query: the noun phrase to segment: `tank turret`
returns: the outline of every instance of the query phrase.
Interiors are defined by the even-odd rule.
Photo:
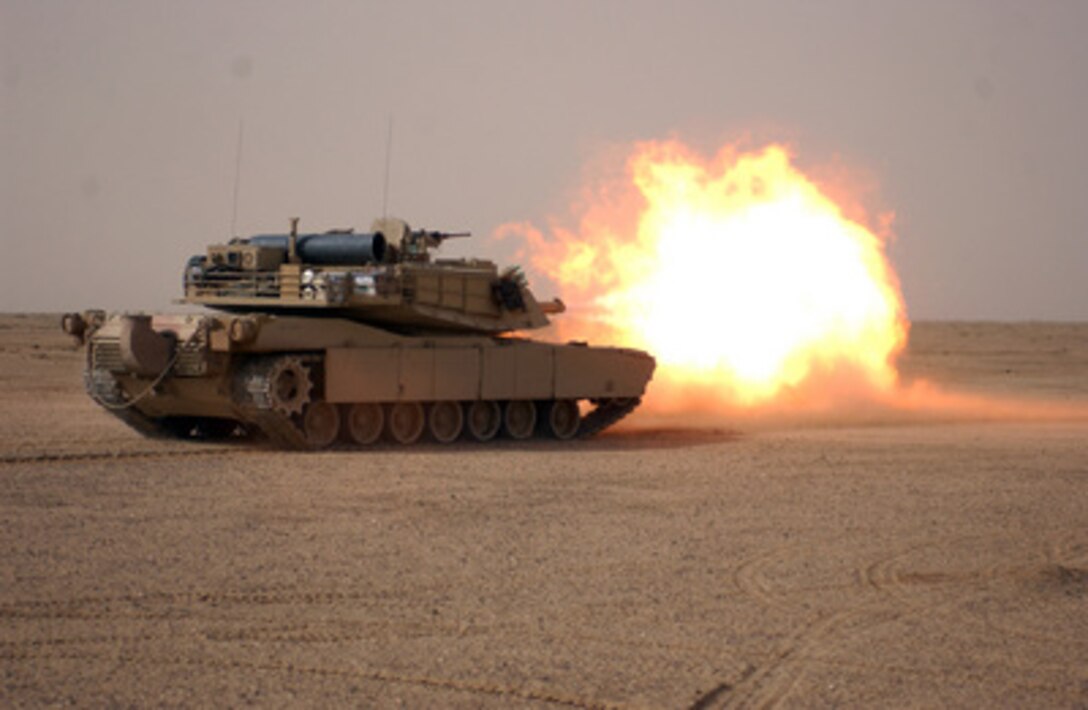
[[[499,271],[494,262],[476,259],[434,259],[431,254],[448,239],[469,237],[471,233],[413,230],[402,219],[377,219],[368,233],[356,233],[351,229],[299,235],[295,220],[289,234],[262,234],[209,246],[205,254],[191,257],[184,272],[184,302],[230,311],[286,312],[335,315],[408,333],[438,331],[493,334],[541,328],[549,324],[547,314],[563,312],[561,301],[538,302],[518,268]]]

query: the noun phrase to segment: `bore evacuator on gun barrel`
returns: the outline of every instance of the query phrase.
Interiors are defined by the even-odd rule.
[[[87,312],[66,314],[63,329],[86,343],[85,385],[92,398],[131,427],[148,436],[216,438],[244,434],[260,435],[287,449],[321,449],[339,441],[364,448],[382,439],[407,446],[425,437],[446,444],[461,438],[483,442],[499,436],[522,440],[537,435],[566,439],[595,434],[631,412],[639,403],[656,365],[650,354],[631,349],[537,342],[512,334],[548,326],[548,316],[564,312],[562,301],[538,302],[516,266],[500,271],[493,262],[475,259],[435,259],[430,253],[448,239],[469,234],[414,230],[399,219],[378,219],[367,234],[344,230],[300,235],[295,219],[289,233],[258,235],[209,246],[204,254],[190,257],[184,270],[184,303],[204,305],[215,312],[182,315]]]

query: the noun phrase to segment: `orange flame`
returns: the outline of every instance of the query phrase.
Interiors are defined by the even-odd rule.
[[[905,345],[908,325],[897,277],[889,264],[882,239],[859,220],[847,218],[842,208],[792,164],[789,152],[778,144],[742,154],[728,146],[711,160],[704,160],[677,142],[639,144],[629,158],[623,186],[600,185],[582,211],[578,233],[556,227],[549,238],[530,225],[503,225],[498,235],[521,234],[526,238],[529,263],[556,283],[567,300],[583,306],[560,318],[559,332],[563,337],[642,348],[656,356],[659,365],[647,404],[657,410],[766,405],[826,391],[825,383],[848,384],[851,394],[889,394],[896,386],[895,358]]]

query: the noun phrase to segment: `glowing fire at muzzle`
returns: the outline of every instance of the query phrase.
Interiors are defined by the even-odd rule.
[[[580,234],[557,228],[549,238],[529,225],[504,225],[498,234],[522,234],[527,240],[525,259],[559,286],[567,302],[590,304],[580,317],[563,316],[560,336],[644,348],[656,356],[659,366],[649,404],[660,409],[691,408],[694,399],[704,404],[754,405],[772,402],[789,392],[817,392],[825,382],[848,383],[853,392],[887,393],[896,383],[894,359],[905,343],[908,324],[897,278],[887,260],[883,240],[861,223],[846,218],[839,207],[791,163],[789,153],[779,145],[740,155],[727,148],[712,161],[704,161],[677,143],[640,144],[629,160],[626,180],[634,199],[591,201],[581,216]],[[593,194],[616,195],[614,187]]]

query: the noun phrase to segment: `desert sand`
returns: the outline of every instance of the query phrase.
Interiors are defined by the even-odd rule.
[[[1085,707],[1088,698],[1088,414],[1088,324],[916,323],[901,369],[905,384],[924,379],[943,390],[1003,402],[1000,416],[985,416],[986,408],[882,417],[837,415],[825,422],[652,426],[636,417],[627,428],[571,444],[542,442],[296,454],[247,445],[142,440],[91,402],[81,389],[81,356],[49,316],[4,316],[0,326],[0,706],[202,705],[474,707],[537,706],[663,708],[806,706],[956,706]]]

